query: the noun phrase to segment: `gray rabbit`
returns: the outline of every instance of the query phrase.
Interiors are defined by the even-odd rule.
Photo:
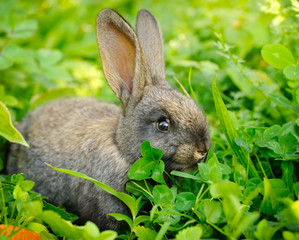
[[[163,158],[167,171],[175,170],[185,170],[194,167],[198,162],[203,161],[210,146],[209,133],[205,117],[194,101],[171,87],[165,79],[163,40],[159,25],[148,10],[139,10],[136,25],[137,35],[129,24],[116,12],[110,9],[104,9],[97,16],[97,39],[103,67],[106,78],[113,91],[121,102],[122,110],[115,105],[99,102],[95,99],[83,98],[58,99],[38,108],[27,115],[17,126],[29,144],[30,148],[12,143],[7,168],[9,174],[23,172],[27,178],[36,182],[35,190],[48,197],[50,202],[57,204],[61,203],[84,219],[92,220],[102,229],[115,229],[118,225],[116,220],[106,214],[115,212],[127,213],[127,209],[119,200],[100,189],[91,182],[57,172],[45,165],[46,162],[56,167],[65,168],[81,172],[111,186],[115,190],[125,192],[124,186],[128,179],[127,173],[130,167],[140,156],[140,146],[143,141],[149,140],[153,147],[163,150]]]

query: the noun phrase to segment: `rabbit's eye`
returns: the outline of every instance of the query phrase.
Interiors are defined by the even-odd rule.
[[[158,130],[162,132],[168,132],[170,128],[170,123],[168,119],[164,118],[161,119],[160,118],[157,122],[157,126],[156,124]]]

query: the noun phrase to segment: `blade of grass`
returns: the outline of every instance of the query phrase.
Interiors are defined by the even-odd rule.
[[[138,211],[138,207],[134,198],[129,195],[115,190],[109,186],[86,175],[81,173],[66,169],[61,168],[57,168],[52,166],[51,165],[46,163],[48,166],[57,171],[71,175],[84,179],[88,180],[92,182],[105,191],[111,194],[116,197],[127,205],[131,212],[133,219],[137,216]]]
[[[220,93],[217,87],[216,82],[216,77],[214,77],[212,86],[212,90],[214,102],[218,118],[219,118],[222,128],[227,139],[233,151],[238,158],[240,162],[245,168],[249,170],[249,176],[252,177],[256,177],[260,179],[260,177],[253,163],[245,149],[237,145],[235,142],[236,137],[238,137],[237,134],[235,127],[230,117],[227,109],[223,101]]]
[[[178,79],[174,76],[173,78],[175,79],[175,80],[179,85],[180,86],[184,93],[187,97],[191,98],[187,91]]]
[[[172,222],[165,222],[162,226],[155,239],[156,240],[160,240],[162,239],[164,234],[165,234],[169,227],[171,223]]]
[[[196,94],[195,94],[191,84],[192,71],[192,67],[191,66],[189,71],[188,78],[188,79],[190,91],[192,97],[195,101],[198,105],[198,100]]]

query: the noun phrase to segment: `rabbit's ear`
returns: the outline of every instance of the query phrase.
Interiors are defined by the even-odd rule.
[[[110,9],[104,9],[98,14],[97,21],[97,39],[104,72],[108,83],[116,95],[121,101],[125,107],[132,96],[135,103],[141,99],[145,85],[152,84],[146,63],[145,57],[141,49],[141,46],[137,37],[134,31],[128,23],[116,12]]]
[[[152,78],[153,84],[166,84],[165,76],[164,55],[163,39],[161,31],[159,25],[153,15],[146,9],[143,9],[138,12],[136,24],[137,33],[138,37],[143,49],[149,69]]]

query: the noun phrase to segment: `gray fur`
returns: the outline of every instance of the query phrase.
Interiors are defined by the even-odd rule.
[[[85,219],[92,220],[103,229],[114,229],[118,226],[117,222],[105,214],[115,212],[128,213],[126,207],[114,197],[106,193],[88,181],[57,172],[46,166],[46,162],[56,167],[65,168],[81,172],[109,185],[118,191],[124,191],[125,184],[128,179],[127,174],[130,167],[140,156],[140,144],[146,140],[151,141],[152,146],[163,150],[163,157],[168,171],[175,169],[184,170],[194,167],[198,162],[203,160],[210,146],[209,134],[207,124],[203,114],[194,101],[174,89],[166,82],[163,58],[163,41],[160,29],[154,17],[147,10],[140,10],[137,21],[138,37],[128,23],[119,15],[111,9],[104,9],[99,13],[97,21],[97,32],[99,49],[106,78],[113,91],[122,103],[122,111],[115,105],[98,102],[94,99],[82,98],[58,99],[38,108],[26,116],[17,126],[29,144],[30,148],[12,143],[7,169],[10,174],[20,172],[25,173],[26,177],[36,182],[35,190],[48,197],[50,202],[57,204],[61,203]],[[170,132],[160,132],[156,126],[157,122],[162,116],[170,120]],[[154,41],[147,41],[144,35],[151,36]],[[155,55],[159,55],[159,59],[155,59]]]

